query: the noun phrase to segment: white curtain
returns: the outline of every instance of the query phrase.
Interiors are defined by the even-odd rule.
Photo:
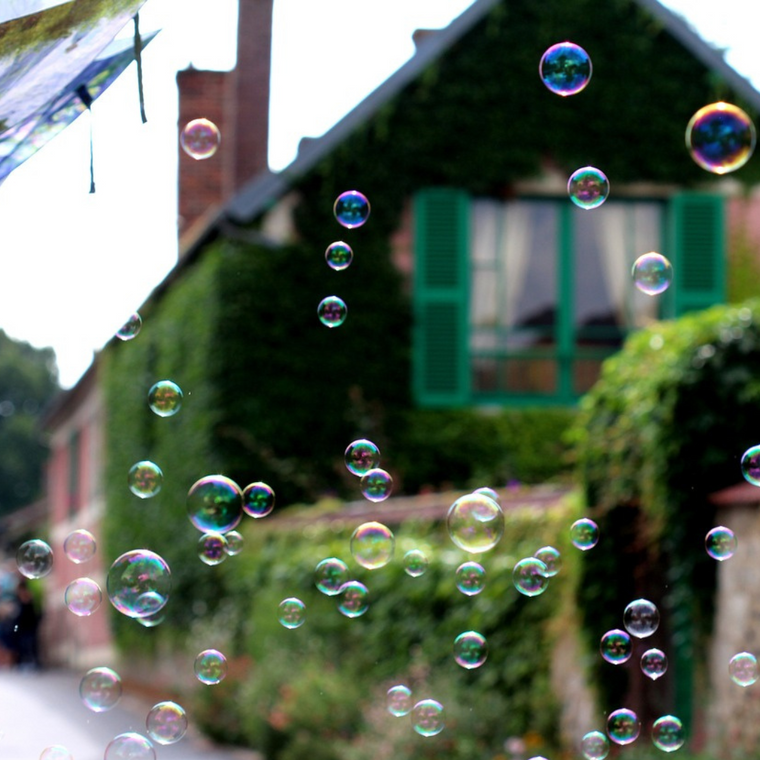
[[[506,204],[502,207],[502,223],[498,258],[501,264],[500,281],[502,285],[502,301],[499,324],[504,327],[514,326],[518,310],[519,299],[525,288],[525,282],[528,269],[531,237],[531,217],[526,203],[514,202]]]
[[[631,282],[626,230],[627,226],[627,209],[626,204],[609,203],[597,211],[589,212],[599,214],[595,218],[604,279],[616,317],[617,324],[624,327],[628,322],[626,315],[626,294],[632,284]]]
[[[655,251],[663,253],[660,249],[661,230],[660,219],[661,212],[659,206],[654,203],[633,204],[630,211],[631,245],[628,268],[629,275],[636,259],[641,255],[650,251]],[[631,286],[631,297],[632,323],[637,327],[642,327],[658,317],[660,297],[652,297]]]

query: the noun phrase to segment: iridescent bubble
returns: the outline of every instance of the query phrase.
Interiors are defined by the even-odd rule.
[[[352,262],[353,256],[353,252],[350,246],[346,242],[339,241],[331,244],[327,247],[325,254],[326,261],[329,267],[336,271],[341,271],[347,268]]]
[[[599,529],[597,525],[594,521],[587,518],[583,518],[574,522],[570,529],[571,539],[574,546],[583,551],[587,551],[594,547],[598,543],[599,537]]]
[[[440,733],[444,728],[443,706],[437,701],[433,699],[427,699],[419,701],[415,704],[410,713],[413,727],[416,732],[424,737],[431,737]]]
[[[457,568],[456,575],[457,588],[464,594],[468,596],[473,596],[478,594],[484,589],[485,585],[486,572],[482,565],[473,561],[469,561],[462,564]]]
[[[83,563],[92,559],[96,551],[96,542],[94,536],[88,531],[81,528],[70,533],[64,541],[63,548],[66,555],[71,561],[77,564]]]
[[[652,680],[656,680],[666,673],[668,666],[668,662],[666,654],[658,649],[654,648],[648,650],[641,655],[640,666],[643,673]]]
[[[243,495],[238,485],[230,479],[222,475],[209,475],[197,481],[190,488],[187,498],[187,511],[191,522],[200,531],[206,533],[211,532],[224,533],[236,527],[241,521],[243,514]]]
[[[73,760],[73,756],[64,745],[51,745],[43,750],[43,751],[40,755],[40,760]]]
[[[547,88],[552,92],[564,97],[576,94],[583,90],[589,82],[592,74],[592,64],[589,55],[583,48],[569,41],[565,41],[554,45],[547,49],[541,59],[539,66],[540,77]]]
[[[535,552],[533,556],[541,561],[545,564],[547,569],[545,575],[548,577],[553,577],[557,575],[561,568],[561,556],[559,551],[555,548],[551,546],[547,546],[541,548]]]
[[[365,613],[369,606],[369,592],[366,586],[358,581],[349,581],[342,586],[339,592],[340,598],[338,609],[345,616],[351,618],[359,617]]]
[[[296,629],[303,625],[305,621],[305,604],[298,598],[292,597],[283,600],[279,605],[278,612],[278,619],[282,626],[288,629]]]
[[[658,629],[660,618],[660,614],[655,604],[645,599],[638,599],[628,604],[624,611],[624,627],[630,634],[638,638],[643,638],[651,636]]]
[[[340,298],[336,296],[330,296],[323,299],[318,306],[318,316],[321,322],[327,327],[332,328],[339,326],[344,323],[347,313],[347,307],[344,301]]]
[[[388,498],[392,490],[393,484],[393,480],[390,474],[384,470],[379,468],[375,468],[368,471],[361,477],[360,488],[365,498],[373,502],[379,502]]]
[[[139,333],[142,326],[142,320],[139,314],[135,312],[133,313],[116,333],[116,337],[123,341],[133,340]]]
[[[224,534],[213,532],[202,534],[198,541],[198,555],[202,562],[210,566],[214,566],[223,562],[228,557],[228,542]]]
[[[760,445],[756,445],[748,449],[743,455],[741,461],[741,470],[744,477],[748,482],[756,486],[760,486]]]
[[[198,118],[187,123],[180,134],[180,144],[186,154],[197,160],[207,159],[214,155],[220,143],[221,137],[218,127],[210,120],[203,118]]]
[[[653,743],[657,748],[666,752],[672,752],[682,747],[685,741],[685,734],[682,722],[679,718],[671,715],[667,715],[659,718],[653,723],[651,736]]]
[[[163,481],[163,473],[159,466],[152,462],[147,460],[138,462],[131,467],[128,473],[127,480],[130,491],[135,495],[143,499],[151,498],[159,493],[161,489]]]
[[[632,643],[629,634],[624,631],[618,629],[614,629],[607,632],[602,636],[600,644],[600,650],[603,658],[608,662],[614,665],[618,665],[624,663],[631,657],[632,649]]]
[[[521,594],[532,597],[543,593],[548,585],[548,577],[546,573],[546,565],[534,557],[523,559],[516,563],[513,569],[513,583],[515,587]]]
[[[737,540],[733,531],[725,526],[719,526],[712,529],[707,533],[705,541],[706,550],[709,556],[719,561],[723,561],[730,558],[734,555],[737,545]]]
[[[361,193],[355,190],[340,193],[334,204],[334,215],[339,224],[349,229],[360,227],[366,222],[370,214],[370,205],[368,199]]]
[[[608,756],[610,744],[607,738],[601,731],[592,731],[585,734],[581,742],[581,750],[586,760],[603,760]]]
[[[414,549],[409,551],[404,555],[403,562],[405,572],[412,577],[418,577],[424,574],[429,564],[427,556],[420,549]]]
[[[734,171],[742,167],[750,158],[754,150],[756,138],[754,125],[748,115],[739,107],[723,102],[716,102],[700,109],[691,117],[686,130],[686,146],[695,162],[706,171],[721,175]]]
[[[402,684],[391,687],[387,692],[387,708],[389,713],[396,717],[402,717],[409,714],[413,705],[411,700],[412,692],[408,687]]]
[[[102,593],[98,584],[93,580],[87,577],[84,577],[73,580],[67,587],[64,594],[65,603],[68,609],[77,616],[88,616],[92,614],[99,608],[102,601]]]
[[[466,669],[474,669],[480,667],[485,663],[488,655],[488,648],[486,640],[484,636],[478,632],[474,631],[468,631],[457,636],[454,642],[454,654],[456,663]]]
[[[156,756],[155,750],[150,740],[140,734],[133,732],[126,732],[117,736],[107,745],[104,756],[104,760],[155,760]]]
[[[194,664],[194,671],[196,676],[199,681],[207,685],[212,685],[220,683],[225,677],[227,673],[227,661],[225,656],[219,651],[215,649],[207,649],[199,653],[195,659]]]
[[[505,525],[504,514],[499,504],[484,494],[470,494],[459,498],[451,506],[447,515],[447,526],[450,537],[454,544],[465,551],[471,553],[481,553],[489,550],[496,546],[503,534]]]
[[[634,285],[642,292],[651,296],[660,294],[667,290],[673,280],[673,270],[668,258],[656,252],[648,252],[638,257],[633,265],[632,274]]]
[[[183,392],[177,384],[169,380],[162,380],[153,385],[149,390],[148,399],[149,406],[152,411],[159,416],[164,417],[172,416],[178,412],[182,406],[183,396]]]
[[[476,494],[480,494],[486,496],[494,501],[498,504],[501,503],[499,495],[495,490],[489,487],[481,487],[476,489],[471,493]]]
[[[275,495],[274,491],[270,486],[263,482],[256,482],[248,485],[243,491],[243,509],[246,514],[255,518],[261,518],[267,516],[273,511],[275,504]]]
[[[395,545],[395,538],[391,530],[380,522],[371,521],[360,525],[354,532],[350,541],[350,550],[356,561],[362,566],[368,569],[378,569],[388,564],[393,556]]]
[[[734,683],[743,687],[749,686],[755,683],[758,677],[758,666],[756,657],[752,654],[748,652],[742,652],[733,656],[729,663],[729,674]]]
[[[154,614],[164,607],[168,601],[172,583],[170,568],[164,559],[154,552],[140,549],[126,552],[114,561],[107,575],[107,592],[110,600],[114,607],[126,616],[134,618],[147,617]]]
[[[620,745],[626,745],[635,741],[639,734],[640,730],[640,722],[635,712],[625,708],[621,708],[609,714],[607,724],[607,729],[610,740]]]
[[[348,580],[348,567],[342,560],[332,557],[320,561],[315,568],[315,584],[318,590],[324,594],[330,596],[334,596],[340,593],[342,587]]]
[[[50,546],[46,542],[39,539],[32,539],[21,544],[17,550],[16,559],[19,572],[26,577],[32,579],[42,578],[51,572],[53,565],[53,552]]]
[[[107,667],[97,667],[88,671],[82,679],[79,688],[80,696],[85,706],[90,710],[97,713],[105,712],[113,708],[120,700],[122,693],[122,686],[120,676],[113,670]]]
[[[244,544],[243,536],[237,531],[233,530],[224,534],[227,544],[225,548],[226,553],[230,556],[236,556],[242,551]]]
[[[590,166],[586,166],[576,170],[569,178],[567,188],[570,199],[577,206],[586,210],[594,209],[602,205],[609,195],[610,187],[608,179],[600,169]]]
[[[377,446],[371,441],[364,439],[359,439],[349,444],[345,451],[344,458],[347,469],[353,474],[358,476],[362,476],[372,469],[376,468],[380,460],[380,452]]]
[[[153,706],[146,717],[146,725],[148,736],[154,741],[162,745],[174,744],[183,738],[188,728],[188,720],[185,710],[178,704],[172,701],[162,701]]]

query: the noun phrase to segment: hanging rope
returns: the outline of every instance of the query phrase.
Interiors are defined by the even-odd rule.
[[[134,55],[137,65],[138,92],[141,118],[143,123],[147,123],[147,118],[145,110],[144,99],[142,62],[141,58],[142,48],[142,42],[139,30],[139,12],[134,15]]]
[[[89,112],[89,121],[90,133],[89,137],[90,157],[90,194],[95,194],[94,167],[93,131],[93,119],[91,107],[93,100],[86,87],[82,85],[75,91],[83,104]]]

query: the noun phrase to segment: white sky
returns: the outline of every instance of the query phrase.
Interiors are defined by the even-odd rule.
[[[209,14],[209,0],[149,0],[141,13],[142,30],[163,29],[143,54],[148,125],[139,122],[134,65],[94,104],[96,195],[89,195],[89,115],[84,116],[0,184],[0,251],[4,251],[0,291],[0,325],[10,336],[55,349],[64,386],[73,385],[90,363],[93,351],[100,348],[176,262],[176,213],[177,115],[175,72],[191,63],[197,68],[228,69],[234,66],[236,0],[213,0],[214,14]],[[472,3],[467,0],[275,0],[270,123],[270,167],[279,171],[294,158],[301,136],[319,136],[414,53],[410,35],[415,28],[444,26]],[[666,4],[686,16],[706,40],[730,49],[726,59],[744,75],[760,84],[756,33],[747,16],[748,0],[722,0],[717,14],[714,0],[668,0]],[[350,59],[357,75],[335,87],[335,73]]]

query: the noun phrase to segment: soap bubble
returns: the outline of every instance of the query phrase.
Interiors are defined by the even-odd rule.
[[[576,170],[569,178],[567,188],[570,199],[577,206],[586,210],[594,209],[602,205],[608,197],[610,189],[609,181],[603,171],[591,166],[587,166]]]
[[[387,691],[387,708],[389,713],[396,717],[401,717],[408,715],[411,710],[412,706],[411,698],[413,693],[407,686],[399,684],[392,687]]]
[[[230,556],[236,556],[242,551],[244,543],[243,536],[238,531],[232,530],[224,534],[227,543],[225,549],[226,553]]]
[[[338,609],[345,616],[351,618],[359,617],[365,613],[369,606],[369,593],[367,587],[359,581],[349,581],[342,586],[339,592],[340,598]]]
[[[679,718],[671,715],[667,715],[659,718],[653,723],[651,736],[653,743],[657,748],[666,752],[672,752],[682,747],[685,741],[685,734],[682,722]]]
[[[172,416],[180,410],[183,399],[183,392],[177,384],[169,380],[162,380],[153,385],[150,389],[148,395],[148,401],[150,409],[159,416],[164,417]]]
[[[669,288],[673,278],[673,269],[668,259],[657,252],[648,252],[638,257],[633,265],[632,272],[634,283],[638,290],[648,295],[659,295]]]
[[[293,597],[283,600],[279,605],[278,620],[286,629],[295,629],[300,627],[305,621],[305,605],[300,599]]]
[[[196,676],[199,681],[207,685],[212,685],[220,683],[225,677],[227,673],[227,661],[225,656],[219,651],[215,649],[207,649],[199,653],[196,657],[194,663],[194,671]]]
[[[639,734],[640,730],[640,722],[635,712],[626,708],[622,708],[614,711],[608,715],[607,729],[610,740],[620,745],[626,745],[635,741]]]
[[[624,611],[624,627],[630,634],[638,638],[643,638],[651,636],[658,628],[660,620],[660,614],[655,604],[645,599],[638,599],[628,604]]]
[[[667,656],[659,649],[654,648],[648,650],[641,655],[640,666],[643,673],[652,680],[656,680],[667,672],[668,663]]]
[[[113,670],[107,667],[97,667],[89,670],[81,680],[79,688],[80,696],[85,706],[90,710],[97,713],[105,712],[113,708],[120,700],[122,693],[122,686],[120,676]]]
[[[450,537],[454,544],[465,551],[471,553],[481,553],[489,550],[496,546],[504,533],[504,514],[498,503],[483,494],[470,494],[461,497],[454,502],[447,513],[447,526]]]
[[[733,656],[729,663],[729,673],[732,680],[738,685],[745,687],[749,686],[755,683],[758,677],[758,666],[756,657],[752,654],[748,652],[742,652]]]
[[[102,593],[98,584],[93,580],[87,577],[83,577],[73,580],[67,587],[64,594],[64,600],[67,607],[71,612],[78,616],[88,616],[92,614],[99,608],[102,601]]]
[[[191,522],[200,531],[205,533],[210,532],[224,533],[236,527],[240,523],[243,513],[243,495],[238,485],[230,479],[221,475],[209,475],[197,481],[190,488],[187,498],[187,511]]]
[[[599,537],[599,529],[597,525],[594,521],[587,518],[583,518],[574,522],[570,529],[571,539],[574,546],[583,551],[587,551],[594,547],[598,543]]]
[[[221,137],[218,127],[210,120],[202,118],[190,121],[183,129],[180,136],[180,144],[186,154],[197,160],[207,159],[214,155],[220,143]]]
[[[90,560],[95,555],[96,549],[96,542],[94,536],[88,531],[81,528],[70,533],[66,538],[63,545],[64,552],[69,559],[76,564],[80,564]]]
[[[26,577],[30,579],[36,579],[41,578],[47,575],[51,572],[53,565],[53,552],[50,546],[46,542],[39,539],[32,539],[21,544],[17,550],[16,559],[19,572]]]
[[[341,193],[336,200],[334,204],[334,214],[337,221],[344,227],[351,229],[362,226],[367,220],[370,214],[370,205],[368,200],[362,193],[352,190]]]
[[[737,545],[737,540],[733,531],[725,526],[719,526],[712,529],[707,533],[705,541],[706,550],[709,556],[719,561],[723,561],[730,558],[734,555]]]
[[[365,498],[373,502],[379,502],[388,498],[392,490],[393,482],[391,475],[383,469],[378,468],[374,468],[365,473],[361,478],[360,484],[360,488]]]
[[[444,729],[443,711],[443,706],[437,701],[433,699],[426,699],[420,701],[415,704],[411,711],[411,719],[414,730],[423,737],[431,737],[440,733]]]
[[[472,494],[480,494],[490,498],[498,504],[501,503],[499,495],[495,490],[489,487],[481,487],[473,490]]]
[[[40,755],[40,760],[73,760],[73,756],[64,745],[51,745],[43,750],[43,751]]]
[[[168,601],[172,583],[170,568],[164,559],[154,552],[142,549],[126,552],[114,561],[107,575],[107,592],[111,602],[115,608],[126,616],[134,618],[147,617],[157,612],[165,606]]]
[[[175,743],[183,738],[188,728],[188,720],[185,710],[178,704],[172,701],[163,701],[154,705],[147,715],[146,722],[147,733],[150,738],[161,745],[167,745]]]
[[[116,337],[123,341],[133,340],[139,333],[142,326],[142,320],[139,314],[135,312],[131,315],[116,333]]]
[[[133,732],[126,732],[117,736],[107,745],[104,756],[104,760],[155,760],[156,756],[155,750],[150,740],[140,734]]]
[[[547,546],[541,548],[535,552],[533,556],[543,562],[547,568],[545,573],[546,577],[553,577],[557,575],[561,568],[561,561],[560,552],[555,548],[551,546]]]
[[[721,175],[734,171],[742,167],[750,158],[754,150],[756,138],[754,125],[748,115],[739,107],[723,102],[716,102],[700,109],[691,117],[686,130],[686,146],[695,162],[706,171]]]
[[[608,662],[614,665],[618,665],[624,663],[631,657],[632,649],[632,643],[629,634],[624,631],[618,629],[614,629],[607,632],[602,636],[600,644],[600,650],[603,658]]]
[[[486,573],[484,568],[478,563],[473,561],[469,561],[462,564],[457,568],[456,575],[457,588],[464,594],[468,596],[473,596],[478,594],[485,588],[485,579]]]
[[[585,734],[581,742],[581,750],[586,760],[604,760],[607,756],[609,752],[609,742],[606,736],[601,731],[592,731]]]
[[[273,511],[275,504],[275,495],[274,491],[270,486],[263,482],[254,482],[245,487],[242,494],[243,502],[243,509],[246,514],[255,518],[261,518],[267,516]]]
[[[341,589],[348,579],[348,566],[341,560],[334,557],[321,560],[317,565],[315,571],[315,584],[318,590],[324,594],[330,596],[334,596],[340,593]]]
[[[412,577],[418,577],[424,574],[428,566],[428,560],[426,555],[420,549],[414,549],[409,551],[404,555],[403,562],[405,572]]]
[[[583,90],[589,83],[592,73],[592,64],[588,53],[581,47],[569,41],[565,41],[552,46],[544,52],[539,65],[539,72],[542,80],[547,88],[552,92],[564,97],[576,94]]]
[[[198,541],[198,555],[202,562],[210,566],[214,566],[223,562],[226,558],[228,554],[227,550],[228,544],[226,537],[222,533],[210,532],[202,535]]]
[[[548,578],[546,573],[547,567],[541,560],[532,557],[523,559],[516,563],[513,569],[513,583],[516,589],[522,594],[529,597],[536,596],[544,592],[548,585]]]
[[[340,298],[336,296],[329,296],[321,300],[318,306],[318,316],[321,322],[326,326],[332,328],[339,326],[344,322],[347,314],[347,307],[344,301]]]
[[[328,246],[325,253],[325,258],[329,267],[336,271],[341,271],[347,268],[352,262],[353,256],[353,252],[350,246],[346,243],[341,241],[337,241]]]
[[[360,439],[352,442],[346,449],[344,456],[346,467],[353,475],[362,476],[372,469],[376,468],[380,460],[380,452],[377,446],[371,441],[364,439]]]
[[[163,473],[159,466],[150,461],[139,461],[130,468],[127,478],[129,488],[132,493],[140,498],[145,499],[150,498],[158,494],[161,490],[163,479]]]
[[[760,445],[756,445],[748,449],[743,455],[741,461],[741,470],[744,477],[748,482],[756,486],[760,486]]]
[[[378,569],[388,564],[393,556],[395,545],[395,539],[391,530],[386,526],[378,522],[372,521],[360,525],[354,532],[350,540],[350,550],[356,561],[362,566],[368,569]]]
[[[485,637],[481,634],[475,631],[468,631],[457,636],[454,642],[454,654],[456,663],[466,669],[474,669],[483,665],[487,659],[488,651],[487,643]]]

